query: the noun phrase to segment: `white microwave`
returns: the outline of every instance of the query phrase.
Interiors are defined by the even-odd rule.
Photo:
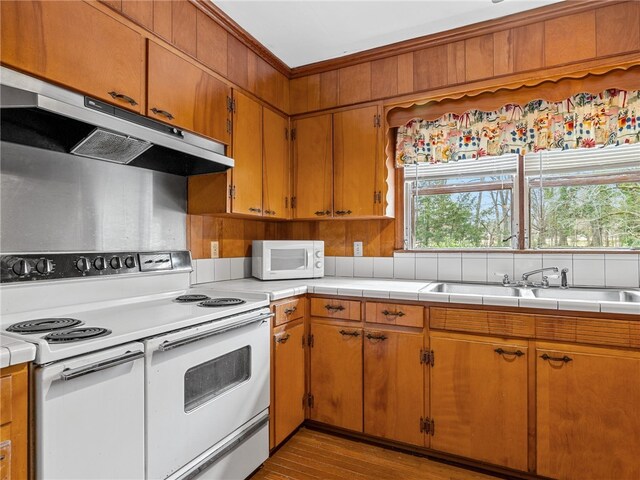
[[[275,280],[324,277],[324,241],[294,241],[264,240],[252,242],[252,276],[262,280]]]

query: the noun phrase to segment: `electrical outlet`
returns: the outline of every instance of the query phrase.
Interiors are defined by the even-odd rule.
[[[362,257],[363,255],[363,242],[359,241],[353,243],[354,256],[357,257]]]
[[[217,241],[211,241],[210,248],[211,249],[210,253],[210,257],[213,258],[219,258],[219,242]]]

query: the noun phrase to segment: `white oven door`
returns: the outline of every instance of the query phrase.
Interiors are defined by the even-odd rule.
[[[147,479],[164,479],[191,461],[267,408],[270,400],[269,378],[270,366],[269,359],[270,315],[266,308],[233,317],[233,324],[227,318],[146,340],[146,409]]]
[[[144,355],[142,343],[129,343],[121,346],[39,367],[35,371],[36,436],[35,475],[38,480],[61,479],[125,479],[144,478]]]

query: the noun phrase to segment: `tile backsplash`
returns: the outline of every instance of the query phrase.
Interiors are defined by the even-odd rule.
[[[640,284],[640,254],[547,254],[541,253],[523,254],[501,253],[435,253],[431,252],[419,253],[398,252],[392,257],[325,257],[325,276],[364,278],[391,278],[411,280],[429,280],[486,283],[500,283],[506,273],[512,281],[519,279],[523,272],[545,267],[569,268],[568,281],[573,286],[617,287],[638,288]],[[245,278],[251,276],[251,257],[246,257],[193,260],[192,284]],[[551,285],[559,285],[561,278],[549,278]],[[531,278],[538,282],[541,276],[537,275]]]

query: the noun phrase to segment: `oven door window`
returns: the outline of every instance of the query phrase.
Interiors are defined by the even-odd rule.
[[[198,365],[187,370],[184,377],[184,411],[187,413],[235,387],[249,380],[251,376],[251,346],[244,347]]]
[[[296,249],[289,248],[285,249],[271,249],[271,271],[278,271],[305,270],[307,267],[307,249],[303,248]]]

